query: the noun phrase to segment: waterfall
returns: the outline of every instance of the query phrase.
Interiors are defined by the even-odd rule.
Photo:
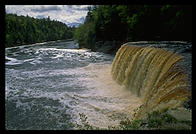
[[[113,61],[112,66],[111,73],[113,78],[118,84],[122,85],[132,93],[141,98],[143,104],[137,112],[135,117],[137,119],[141,117],[147,113],[156,110],[162,110],[166,108],[174,108],[183,106],[184,101],[186,101],[191,94],[189,90],[190,87],[188,81],[188,76],[177,64],[183,57],[175,53],[159,48],[137,46],[127,43],[123,45],[118,51]]]

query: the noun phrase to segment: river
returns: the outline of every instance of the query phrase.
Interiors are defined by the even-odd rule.
[[[6,48],[5,55],[6,63],[6,72],[5,76],[6,84],[5,88],[6,125],[6,129],[11,130],[64,130],[77,129],[76,123],[81,125],[80,114],[84,114],[87,118],[89,123],[94,126],[102,128],[106,128],[109,126],[117,126],[121,120],[128,118],[141,103],[140,99],[133,95],[128,91],[113,80],[110,73],[111,66],[114,56],[98,52],[93,52],[87,49],[80,49],[77,43],[73,41],[53,41],[51,42],[47,42],[9,48]],[[192,65],[191,60],[192,53],[186,52],[185,61],[190,71]],[[183,49],[184,51],[188,45],[183,45]],[[159,45],[159,47],[163,47],[163,45]]]
[[[87,115],[89,123],[95,126],[103,128],[107,128],[108,125],[116,125],[124,115],[124,117],[128,116],[127,109],[130,109],[130,101],[138,102],[138,99],[130,99],[131,94],[122,88],[113,81],[110,74],[110,69],[113,58],[113,56],[98,52],[92,52],[89,50],[83,49],[79,49],[78,44],[72,41],[67,42],[52,42],[9,48],[6,49],[6,129],[28,130],[31,129],[57,130],[72,129],[76,129],[73,124],[80,124],[81,122],[79,114]],[[140,103],[134,103],[138,105]]]

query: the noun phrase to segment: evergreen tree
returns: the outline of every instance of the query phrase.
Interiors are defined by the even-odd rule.
[[[120,41],[129,41],[152,40],[183,40],[192,41],[192,6],[184,5],[100,5],[98,6],[89,7],[87,15],[84,24],[80,25],[76,30],[74,34],[74,39],[78,40],[80,46],[83,47],[91,48],[91,49],[95,48],[95,42],[102,41],[111,41],[115,40]]]
[[[20,45],[33,43],[46,41],[57,40],[69,39],[73,37],[73,31],[75,30],[75,26],[74,28],[71,28],[67,27],[67,25],[57,21],[51,20],[49,19],[51,18],[36,19],[28,16],[18,16],[15,14],[7,14],[5,15],[6,27],[6,47],[8,47]]]

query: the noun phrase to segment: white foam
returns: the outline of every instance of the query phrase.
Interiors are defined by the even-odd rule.
[[[35,60],[33,59],[35,58],[31,59],[27,59],[23,61],[26,62],[27,62]]]
[[[33,64],[33,65],[42,63],[40,60],[36,59],[35,59],[29,63],[32,64]]]
[[[110,64],[91,64],[85,67],[74,69],[68,73],[76,74],[80,73],[79,77],[76,78],[78,79],[72,82],[73,86],[74,86],[78,83],[86,88],[87,89],[83,91],[78,93],[66,93],[65,96],[60,102],[63,103],[68,104],[68,102],[72,100],[72,102],[69,106],[73,108],[73,111],[70,112],[76,115],[75,116],[79,115],[79,113],[84,113],[88,118],[89,123],[92,125],[103,128],[107,128],[108,125],[112,126],[118,125],[122,118],[118,118],[115,116],[120,116],[120,114],[126,115],[126,117],[130,117],[130,116],[134,109],[141,105],[141,103],[140,99],[133,95],[122,86],[118,85],[112,78],[110,74],[110,70],[111,66]],[[76,122],[80,121],[79,120],[79,116],[78,118],[76,118]]]
[[[37,43],[25,45],[16,46],[14,47],[9,47],[5,49],[7,50],[15,48],[18,48],[23,49],[21,48],[28,47],[37,45],[41,45],[49,43],[47,42],[43,42],[41,43]]]
[[[89,51],[86,49],[64,49],[50,48],[41,48],[37,50],[46,51],[48,50],[53,51],[57,51],[70,52],[77,53]]]
[[[62,53],[60,54],[56,54],[56,56],[54,57],[51,58],[54,59],[64,57]]]
[[[17,60],[16,58],[12,58],[7,56],[5,58],[10,61],[6,62],[6,65],[14,65],[23,64],[23,61],[21,60]]]
[[[73,121],[80,123],[79,113],[84,113],[88,118],[89,123],[92,125],[103,128],[107,128],[108,125],[112,126],[113,125],[118,125],[121,120],[116,117],[122,114],[130,115],[130,113],[136,106],[140,104],[136,97],[132,96],[129,91],[124,90],[123,87],[117,84],[113,81],[111,76],[109,75],[110,71],[110,64],[93,64],[93,63],[87,66],[79,68],[71,69],[65,69],[67,70],[62,69],[50,71],[42,69],[36,71],[26,71],[21,73],[28,77],[26,79],[32,78],[39,77],[43,75],[47,76],[67,75],[74,76],[69,78],[72,82],[64,83],[60,83],[57,85],[51,85],[54,83],[45,83],[47,89],[47,86],[51,88],[56,88],[63,85],[60,84],[65,84],[65,86],[75,87],[79,86],[80,87],[84,87],[85,89],[78,92],[63,91],[57,91],[49,92],[45,90],[40,90],[35,87],[27,87],[22,94],[23,97],[32,98],[48,98],[54,100],[58,100],[61,105],[58,109],[58,114],[64,111],[65,108],[61,108],[67,106],[70,108],[66,110],[71,114]],[[21,92],[17,89],[14,89],[12,93],[9,94],[14,94],[15,98]],[[23,102],[18,101],[16,106],[22,106]],[[52,109],[52,107],[46,105],[47,109]],[[25,102],[25,108],[29,104]],[[52,114],[57,115],[57,113],[50,112]],[[6,85],[6,91],[9,89]],[[114,120],[110,118],[116,119]]]
[[[129,115],[129,110],[125,110],[129,107],[133,109],[139,101],[129,94],[130,92],[126,92],[122,87],[114,82],[110,74],[110,68],[111,64],[105,64],[105,62],[97,64],[92,63],[85,67],[76,68],[72,69],[67,69],[69,68],[55,70],[53,69],[50,70],[43,68],[35,70],[18,72],[17,73],[13,72],[9,75],[10,77],[20,81],[22,83],[10,83],[6,87],[6,94],[16,97],[16,96],[28,98],[40,98],[45,97],[50,99],[57,100],[62,105],[59,108],[60,112],[63,112],[65,108],[71,115],[74,119],[73,120],[79,122],[79,113],[84,113],[88,118],[89,122],[93,125],[100,127],[105,127],[119,123],[118,119],[115,121],[110,119],[110,116],[113,117],[113,112],[119,113],[123,113]],[[36,50],[35,54],[39,53],[39,57],[27,59],[21,62],[28,62],[31,64],[36,64],[41,62],[40,60],[43,54],[50,55],[54,56],[52,58],[54,59],[62,57],[70,57],[70,60],[76,60],[73,58],[78,58],[88,62],[89,58],[95,58],[104,59],[105,55],[95,52],[91,52],[85,49],[69,49],[47,48],[41,48]],[[20,60],[13,58],[5,57],[11,61],[8,62],[16,63]],[[29,81],[31,78],[30,84],[16,77],[20,76]],[[57,79],[59,75],[64,80],[52,80],[53,76],[57,77]],[[11,86],[16,85],[16,89],[11,88],[12,92],[7,92]],[[18,105],[16,106],[22,106],[22,102],[17,101]],[[55,91],[47,91],[47,87],[53,90]],[[46,105],[47,108],[52,108],[54,107]],[[52,113],[50,114],[61,114],[59,113]],[[70,107],[67,110],[66,106]],[[68,91],[69,87],[71,91]],[[57,91],[59,89],[62,91]],[[72,88],[74,89],[72,92]]]

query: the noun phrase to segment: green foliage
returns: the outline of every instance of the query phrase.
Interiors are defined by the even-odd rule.
[[[82,25],[79,26],[76,30],[73,38],[79,42],[80,46],[80,48],[84,47],[89,48],[93,50],[95,41],[94,33],[93,33],[94,31],[92,30],[93,24],[91,22],[87,22],[89,23],[86,23]]]
[[[138,120],[131,120],[127,118],[127,119],[121,121],[119,125],[120,126],[108,126],[107,130],[141,130],[145,129],[146,130],[156,129],[161,129],[180,130],[187,130],[191,129],[192,123],[191,121],[180,121],[168,113],[168,109],[166,109],[161,112],[159,111],[153,111],[152,113],[148,113],[146,118],[145,118]],[[87,119],[86,115],[82,113],[83,114],[78,114],[80,115],[80,119],[82,123],[82,125],[77,124],[76,127],[77,128],[81,130],[103,130],[103,128],[96,127],[91,125],[87,120]]]
[[[162,125],[162,121],[160,115],[159,116],[160,113],[156,111],[156,112],[151,113],[153,114],[148,114],[147,121],[149,129],[150,128],[157,128]]]
[[[169,114],[168,113],[167,111],[169,110],[165,110],[161,112],[157,111],[153,111],[152,113],[148,113],[147,118],[144,120],[142,121],[145,122],[147,124],[147,128],[150,129],[174,129],[176,128],[172,128],[172,125],[178,123],[179,121],[175,118]]]
[[[131,121],[128,119],[127,120],[121,121],[120,124],[120,128],[122,128],[124,130],[135,130],[139,129],[141,122],[141,120],[137,120]]]
[[[8,47],[26,44],[31,43],[41,42],[46,41],[57,40],[68,39],[72,38],[75,28],[73,27],[66,27],[68,26],[60,22],[52,20],[50,20],[49,16],[46,20],[46,18],[41,19],[37,19],[27,16],[18,16],[14,14],[7,14],[5,15],[6,29],[6,47]]]
[[[80,118],[81,122],[81,125],[77,123],[75,124],[77,125],[75,125],[77,129],[82,130],[98,130],[102,129],[91,125],[90,125],[88,121],[87,120],[87,116],[83,113],[79,113]]]
[[[98,48],[95,46],[95,42],[102,41],[111,41],[115,40],[122,41],[128,41],[151,40],[185,40],[192,41],[192,6],[182,5],[98,5],[100,6],[89,7],[89,10],[87,14],[85,22],[77,29],[74,36],[82,47],[86,47],[91,49]]]

